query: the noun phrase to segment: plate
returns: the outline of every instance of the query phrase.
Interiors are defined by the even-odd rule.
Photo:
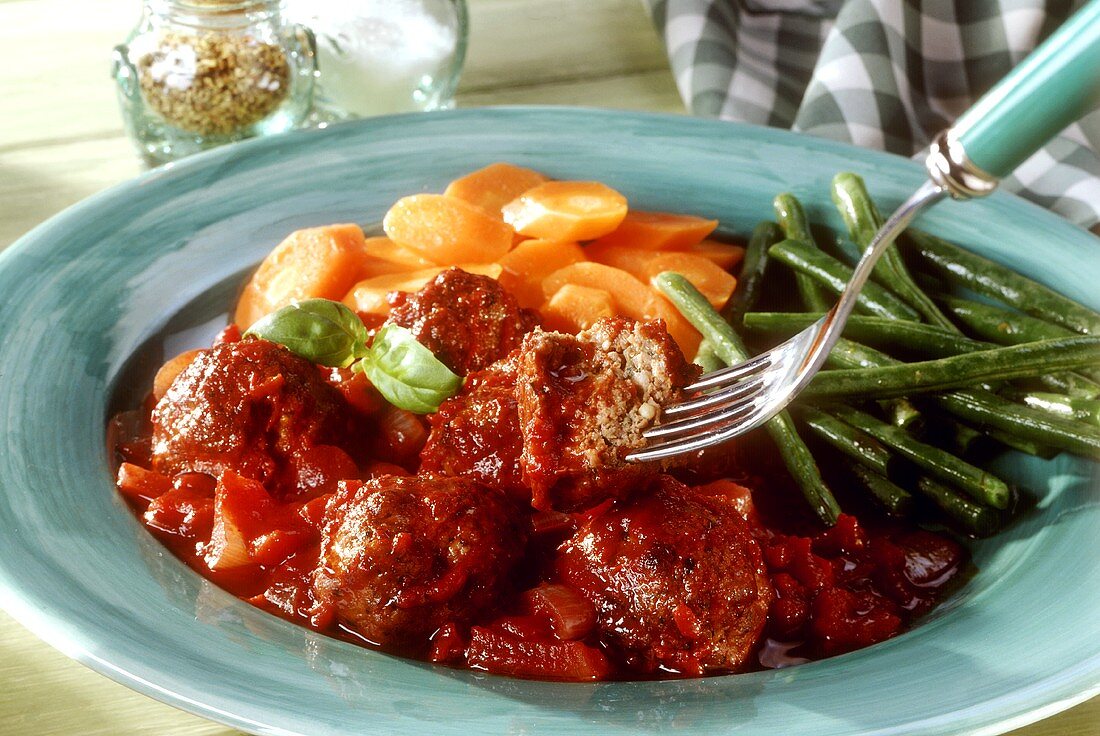
[[[626,193],[634,207],[695,213],[720,219],[725,229],[744,233],[770,212],[773,194],[788,189],[803,199],[812,218],[840,227],[828,197],[828,182],[837,170],[858,170],[885,207],[897,203],[923,179],[921,168],[905,159],[769,129],[676,117],[561,108],[503,108],[381,118],[236,145],[156,170],[101,194],[50,220],[0,255],[0,603],[41,638],[92,668],[153,698],[247,731],[266,734],[606,734],[660,731],[715,735],[991,734],[1021,726],[1100,692],[1100,482],[1096,465],[1063,456],[1049,462],[1006,456],[1001,470],[1037,496],[1037,507],[999,537],[972,546],[979,573],[913,631],[869,649],[796,668],[684,681],[578,684],[520,681],[406,661],[327,638],[256,610],[213,586],[167,553],[133,518],[114,491],[105,427],[109,414],[143,390],[162,355],[205,340],[216,329],[242,275],[294,228],[341,221],[376,222],[399,195],[441,190],[451,178],[493,161],[508,160],[563,178],[598,179]],[[1091,235],[1020,199],[997,193],[983,201],[941,204],[921,221],[926,228],[971,246],[1100,309],[1100,244]]]

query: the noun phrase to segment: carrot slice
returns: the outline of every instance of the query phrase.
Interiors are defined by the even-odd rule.
[[[502,208],[503,218],[518,232],[529,237],[561,241],[584,241],[598,238],[615,230],[627,215],[627,200],[623,195],[599,182],[548,181],[525,192]]]
[[[683,276],[704,295],[715,309],[721,309],[729,299],[736,285],[736,278],[706,258],[688,253],[671,252],[659,254],[645,265],[650,283],[660,273],[668,271],[678,273]]]
[[[548,177],[534,170],[505,163],[494,163],[452,181],[445,190],[444,195],[461,199],[481,208],[492,215],[500,217],[503,206],[528,190],[547,181]]]
[[[353,286],[343,298],[343,302],[358,313],[366,315],[385,315],[389,313],[389,304],[386,297],[391,292],[396,291],[415,292],[426,285],[449,266],[435,266],[426,269],[381,275],[362,280]],[[503,268],[497,263],[488,264],[472,263],[457,266],[468,273],[487,276],[495,279],[499,277]]]
[[[610,293],[605,290],[565,283],[539,310],[544,325],[547,329],[574,334],[590,327],[601,318],[614,316],[616,312],[614,302]]]
[[[663,253],[657,251],[606,244],[602,239],[586,245],[583,249],[586,259],[624,270],[645,282],[649,277],[648,263],[656,257]]]
[[[730,271],[741,262],[745,251],[744,246],[726,243],[710,239],[706,239],[684,251],[709,259],[723,270]]]
[[[429,268],[434,264],[420,255],[415,251],[396,243],[387,236],[376,236],[366,238],[364,242],[364,251],[371,258],[403,266],[408,270]]]
[[[312,298],[339,299],[358,280],[365,254],[363,232],[356,224],[338,224],[295,231],[288,236],[266,257],[243,290],[235,311],[234,322],[245,330],[263,316],[297,300]]]
[[[699,243],[717,227],[719,221],[688,215],[632,210],[626,216],[616,229],[601,239],[605,244],[635,248],[653,250],[683,250]]]
[[[559,242],[534,239],[523,241],[498,261],[503,269],[499,279],[501,286],[514,295],[522,307],[537,308],[544,303],[545,297],[542,287],[542,280],[551,273],[567,265],[586,260],[584,250],[575,243]]]
[[[393,205],[384,217],[383,228],[391,240],[414,251],[419,255],[438,265],[456,265],[462,263],[491,263],[507,253],[513,243],[514,232],[508,225],[478,207],[460,199],[437,194],[419,194],[402,198]]]
[[[618,314],[637,320],[663,319],[669,332],[685,355],[694,356],[702,337],[667,300],[645,283],[623,270],[592,262],[580,262],[565,267],[549,275],[543,282],[544,293],[549,300],[563,285],[569,284],[604,290],[611,294]]]

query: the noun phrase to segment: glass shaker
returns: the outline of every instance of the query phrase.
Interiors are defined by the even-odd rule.
[[[319,84],[315,99],[315,123],[384,114],[451,108],[465,56],[468,31],[466,0],[287,0],[287,11],[290,19],[311,29],[316,39]]]
[[[142,18],[125,43],[115,48],[113,70],[122,114],[127,130],[147,163],[153,166],[225,143],[295,128],[305,120],[311,107],[316,68],[313,38],[307,29],[284,22],[282,0],[144,0]]]

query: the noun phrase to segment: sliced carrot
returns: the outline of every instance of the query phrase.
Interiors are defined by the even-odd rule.
[[[724,270],[730,271],[741,262],[745,251],[744,246],[726,243],[710,239],[706,239],[701,242],[689,248],[685,252],[705,257]]]
[[[636,320],[663,319],[669,332],[686,356],[694,356],[702,337],[675,308],[661,295],[645,283],[623,270],[592,262],[580,262],[565,267],[547,276],[543,283],[544,293],[549,300],[563,285],[569,284],[604,290],[611,294],[617,313]]]
[[[729,299],[736,285],[736,278],[704,257],[682,252],[660,253],[646,264],[648,278],[651,282],[658,274],[668,271],[678,273],[683,276],[704,295],[715,309],[721,309]]]
[[[435,266],[427,269],[382,275],[362,280],[353,286],[343,298],[343,303],[357,312],[366,315],[385,315],[389,313],[389,304],[386,297],[390,293],[396,291],[414,292],[422,288],[449,266]],[[494,279],[499,278],[503,268],[497,263],[488,264],[472,263],[457,266],[468,273],[487,276]]]
[[[652,250],[683,250],[700,242],[710,234],[718,225],[718,221],[689,215],[631,210],[615,230],[603,237],[601,241],[609,245]]]
[[[483,168],[452,181],[445,190],[445,195],[458,198],[477,206],[495,216],[500,216],[502,207],[528,190],[547,181],[548,177],[534,170],[505,163],[493,163]]]
[[[615,230],[627,215],[627,200],[623,195],[599,182],[548,181],[529,190],[507,204],[502,209],[504,220],[513,226],[516,231],[529,237],[561,241],[584,241],[598,238]]]
[[[586,245],[583,250],[587,259],[623,270],[646,282],[649,277],[648,263],[663,252],[615,245],[610,245],[600,240]]]
[[[542,280],[551,273],[567,265],[586,260],[584,250],[575,243],[531,239],[522,242],[498,261],[503,269],[499,279],[501,286],[514,295],[522,307],[537,308],[544,303],[545,297],[542,287]]]
[[[494,217],[478,207],[460,199],[437,194],[418,194],[399,199],[384,216],[383,228],[391,240],[414,251],[419,255],[438,265],[456,265],[462,263],[492,263],[510,250],[513,243],[514,231],[498,218]]]
[[[364,248],[366,254],[372,258],[406,267],[408,270],[428,268],[435,264],[420,255],[415,251],[396,243],[387,236],[373,236],[365,239]]]
[[[234,322],[245,330],[263,316],[297,300],[312,298],[340,299],[358,279],[364,256],[364,234],[359,226],[352,224],[338,224],[294,231],[266,257],[243,290],[235,311]]]
[[[539,309],[544,325],[547,329],[574,334],[589,327],[601,318],[615,316],[615,304],[610,293],[606,290],[566,283]]]

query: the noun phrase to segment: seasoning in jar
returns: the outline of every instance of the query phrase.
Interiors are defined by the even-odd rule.
[[[135,61],[141,93],[148,107],[175,127],[204,136],[226,135],[255,124],[276,110],[288,94],[291,69],[286,54],[281,46],[246,35],[206,31],[197,33],[166,32],[158,37],[155,44]]]

